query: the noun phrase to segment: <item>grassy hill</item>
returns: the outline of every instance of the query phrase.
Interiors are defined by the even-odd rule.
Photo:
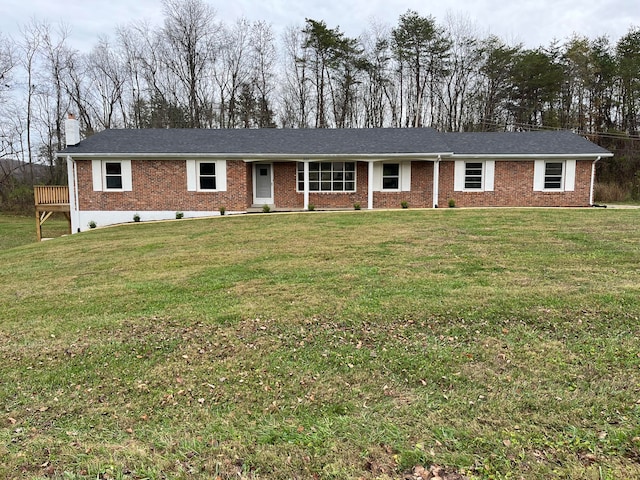
[[[32,243],[37,241],[36,228],[36,220],[35,216],[17,215],[0,212],[0,251],[15,247]],[[42,232],[43,238],[53,238],[62,236],[69,233],[69,227],[68,222],[61,213],[54,213],[42,226]]]
[[[132,224],[0,250],[3,280],[0,284],[0,477],[85,479],[200,478],[401,478],[417,465],[441,465],[450,478],[625,478],[640,478],[640,278],[640,210],[445,210],[229,216],[206,220]]]

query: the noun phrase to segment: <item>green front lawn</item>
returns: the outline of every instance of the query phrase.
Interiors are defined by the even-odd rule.
[[[3,280],[0,284],[0,478],[212,478],[401,478],[416,465],[440,465],[467,478],[640,478],[640,454],[640,210],[586,209],[415,210],[227,216],[213,219],[127,225],[0,250]]]

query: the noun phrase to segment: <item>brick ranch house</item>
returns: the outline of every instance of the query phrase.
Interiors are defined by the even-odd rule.
[[[588,206],[593,204],[593,186],[596,162],[612,153],[571,132],[481,133],[440,133],[430,128],[398,129],[124,129],[103,131],[81,141],[77,121],[71,118],[67,123],[67,147],[57,155],[67,159],[72,232],[86,230],[90,222],[102,225],[131,222],[135,213],[143,220],[173,219],[178,211],[189,217],[217,215],[221,206],[229,213],[241,213],[268,205],[275,210],[307,210],[311,204],[318,209],[352,208],[359,203],[363,209],[400,208],[402,201],[415,208],[434,208],[447,205],[450,198],[459,206]]]

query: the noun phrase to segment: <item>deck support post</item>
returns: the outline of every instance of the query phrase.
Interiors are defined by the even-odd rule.
[[[51,216],[55,212],[60,212],[64,214],[69,224],[69,233],[72,233],[72,228],[70,210],[69,190],[67,186],[34,186],[34,195],[36,226],[36,234],[38,243],[42,240],[42,226]]]

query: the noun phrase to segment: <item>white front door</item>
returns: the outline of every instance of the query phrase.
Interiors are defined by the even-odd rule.
[[[267,204],[271,205],[274,203],[273,198],[272,164],[256,163],[253,170],[254,184],[254,205],[262,205]]]

